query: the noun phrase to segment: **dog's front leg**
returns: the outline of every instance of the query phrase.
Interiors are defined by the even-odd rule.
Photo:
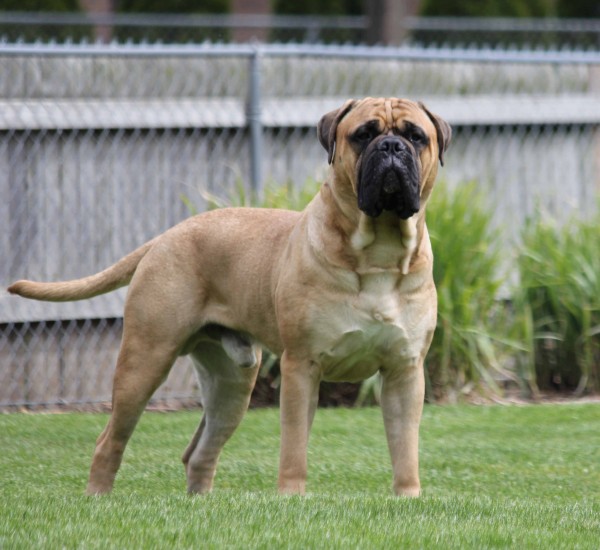
[[[281,381],[280,404],[281,426],[281,443],[279,477],[279,492],[286,494],[304,494],[307,474],[307,450],[309,434],[318,401],[318,391],[320,379],[319,368],[311,361],[292,359],[286,351],[281,358]]]
[[[419,496],[420,492],[418,447],[419,427],[423,407],[424,395],[424,381],[423,364],[421,360],[416,364],[405,368],[391,369],[382,371],[383,380],[381,401],[384,423],[392,462],[393,474],[393,487],[396,494],[406,496]]]

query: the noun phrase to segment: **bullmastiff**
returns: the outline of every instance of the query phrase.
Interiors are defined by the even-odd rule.
[[[228,208],[207,212],[187,219],[95,275],[72,281],[47,283],[18,280],[7,291],[24,297],[50,301],[82,300],[129,285],[124,311],[123,337],[114,376],[112,416],[96,443],[87,489],[90,495],[110,492],[128,441],[150,397],[166,377],[176,357],[190,354],[200,379],[203,418],[183,456],[189,493],[210,492],[220,452],[246,412],[259,368],[263,346],[281,357],[281,447],[278,485],[281,493],[304,493],[307,474],[307,446],[318,397],[319,381],[359,381],[381,372],[382,381],[381,404],[393,471],[393,490],[399,495],[417,496],[420,491],[418,468],[418,434],[424,396],[423,362],[436,325],[436,292],[432,276],[432,251],[425,221],[426,205],[452,132],[450,126],[420,103],[394,98],[349,100],[318,122],[318,138],[327,152],[330,169],[327,181],[302,213],[276,209]]]

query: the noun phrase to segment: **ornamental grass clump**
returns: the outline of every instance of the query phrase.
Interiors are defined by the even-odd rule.
[[[595,216],[586,220],[575,218],[562,226],[545,221],[539,216],[528,223],[524,231],[522,252],[519,258],[520,288],[517,303],[520,304],[530,352],[528,360],[534,366],[537,384],[541,390],[573,391],[577,394],[600,390],[600,207]]]
[[[505,329],[507,312],[498,295],[503,282],[499,232],[491,227],[491,210],[475,183],[465,183],[450,190],[443,184],[436,186],[427,210],[427,220],[434,256],[434,275],[438,296],[438,324],[426,362],[427,389],[430,400],[445,397],[455,399],[462,393],[467,393],[472,389],[501,393],[500,381],[516,377],[502,365],[501,354],[516,346],[501,331]]]

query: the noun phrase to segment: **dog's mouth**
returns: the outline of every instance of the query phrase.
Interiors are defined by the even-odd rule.
[[[384,174],[381,184],[381,190],[379,200],[379,207],[375,211],[380,211],[378,215],[385,211],[393,211],[402,219],[407,219],[419,211],[419,194],[413,195],[410,191],[403,175],[393,170],[389,170]]]
[[[408,150],[392,154],[383,151],[375,150],[370,154],[366,154],[360,166],[358,176],[358,208],[369,216],[375,218],[379,216],[385,211],[393,212],[404,220],[409,218],[419,211],[420,205],[420,171],[418,165],[413,156]]]

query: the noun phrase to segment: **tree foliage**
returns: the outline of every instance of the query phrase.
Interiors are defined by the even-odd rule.
[[[78,0],[2,0],[0,7],[0,11],[33,11],[56,12],[76,12],[80,10],[79,4]]]
[[[507,17],[574,17],[581,18],[600,17],[600,3],[588,0],[422,0],[420,14],[426,16]],[[164,0],[117,0],[116,5],[116,12],[138,13],[230,13],[232,0],[172,0],[168,2]],[[303,15],[360,15],[365,13],[367,0],[271,0],[272,12],[278,14]],[[79,0],[3,0],[0,10],[7,11],[75,12],[81,10]]]
[[[274,12],[280,14],[305,15],[313,14],[322,15],[361,15],[364,11],[364,4],[363,0],[274,0],[272,4]]]
[[[568,17],[585,18],[600,17],[600,3],[589,0],[557,0],[557,15],[560,17]]]
[[[118,12],[143,13],[229,13],[231,1],[227,0],[171,0],[167,2],[164,0],[120,0],[118,3]]]
[[[600,17],[600,3],[587,0],[422,0],[421,15],[428,16],[492,17],[575,17],[579,18],[592,17]]]
[[[550,0],[431,0],[423,0],[421,14],[428,16],[456,16],[479,17],[544,17],[553,15],[555,10],[555,2]]]

